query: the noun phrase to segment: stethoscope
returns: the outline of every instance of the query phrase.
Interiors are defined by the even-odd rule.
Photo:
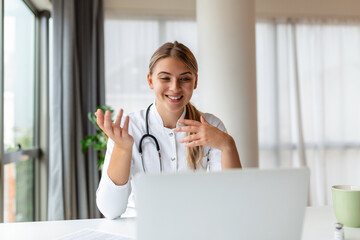
[[[144,161],[142,154],[142,143],[144,139],[148,137],[154,140],[156,147],[156,148],[158,152],[160,167],[160,171],[162,172],[163,170],[162,163],[161,159],[160,148],[159,144],[157,140],[154,136],[149,133],[148,118],[149,113],[150,109],[153,104],[150,104],[148,108],[147,108],[145,121],[146,123],[146,134],[144,134],[140,140],[139,145],[139,151],[142,163],[142,165],[144,172],[146,172],[145,168]]]

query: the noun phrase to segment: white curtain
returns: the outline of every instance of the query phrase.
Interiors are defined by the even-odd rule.
[[[337,184],[360,184],[360,109],[357,105],[360,100],[360,22],[348,22],[305,20],[299,21],[276,20],[272,21],[257,21],[257,69],[259,144],[260,150],[260,167],[291,167],[305,165],[309,166],[311,170],[310,205],[331,204],[331,186]],[[110,105],[117,111],[121,107],[129,112],[144,108],[153,101],[153,94],[147,87],[146,76],[151,55],[162,43],[176,40],[187,44],[197,57],[197,32],[195,20],[183,19],[155,19],[132,16],[131,18],[105,19],[105,65],[106,103]],[[197,98],[195,90],[193,101],[196,106]]]
[[[338,184],[355,184],[360,185],[360,109],[357,105],[360,101],[360,22],[312,20],[290,21],[274,20],[276,21],[262,21],[257,24],[257,65],[260,163],[260,167],[287,167],[300,165],[303,160],[311,171],[310,198],[310,205],[324,205],[332,203],[331,186]],[[303,144],[305,155],[301,157],[301,148]]]

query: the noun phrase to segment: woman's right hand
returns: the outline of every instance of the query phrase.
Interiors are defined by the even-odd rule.
[[[129,151],[131,152],[134,141],[133,137],[128,133],[129,121],[130,121],[129,116],[126,116],[124,123],[123,128],[120,127],[121,120],[123,115],[123,109],[121,109],[116,117],[114,124],[111,120],[111,115],[110,111],[106,111],[104,116],[101,109],[99,109],[95,112],[96,120],[97,124],[102,131],[110,138],[114,141],[115,147],[122,150]]]

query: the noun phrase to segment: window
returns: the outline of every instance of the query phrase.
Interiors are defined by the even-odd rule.
[[[4,186],[0,193],[2,205],[0,209],[1,218],[5,222],[15,222],[39,220],[39,190],[40,148],[40,129],[45,127],[39,127],[40,123],[40,83],[40,63],[40,50],[45,53],[41,45],[47,46],[40,38],[40,26],[49,26],[45,24],[40,24],[40,15],[33,6],[25,4],[23,0],[4,0],[3,33],[4,37],[3,46],[3,82],[3,116],[0,121],[3,126],[3,147],[1,168],[3,172],[1,182]]]
[[[312,171],[310,195],[310,205],[331,204],[330,186],[340,182],[349,184],[360,183],[360,175],[354,169],[359,169],[360,139],[359,131],[354,131],[360,121],[360,111],[356,104],[360,99],[358,95],[360,70],[360,30],[360,22],[343,21],[299,21],[295,24],[281,20],[258,20],[256,26],[258,114],[259,149],[260,167],[292,167],[299,161],[299,129],[302,128],[307,164]],[[106,103],[112,106],[116,112],[121,107],[129,112],[144,108],[153,101],[153,95],[146,83],[147,66],[152,53],[164,42],[177,40],[185,43],[197,54],[197,43],[196,22],[192,20],[138,20],[124,19],[105,19],[105,61]],[[302,121],[301,128],[298,122],[295,85],[295,65],[298,69],[300,117]],[[292,37],[292,27],[295,27],[297,44],[295,57]],[[293,63],[296,57],[297,64]]]
[[[360,88],[360,21],[320,20],[307,20],[290,21],[276,20],[257,23],[257,74],[258,96],[258,118],[260,167],[291,167],[300,162],[299,153],[301,143],[304,147],[306,164],[311,170],[309,203],[314,206],[332,204],[331,186],[339,184],[360,184],[359,168],[360,144],[360,132],[356,130],[360,121],[360,110],[357,104],[360,100],[358,92]],[[298,77],[295,72],[296,67],[298,71]]]
[[[34,148],[34,72],[35,68],[34,64],[35,36],[35,16],[21,0],[5,0],[4,5],[4,123],[4,153],[14,153],[17,149]],[[34,181],[33,177],[34,167],[34,159],[12,159],[16,161],[4,164],[4,222],[29,221],[33,220],[34,214]],[[21,158],[21,155],[11,155],[15,157]]]

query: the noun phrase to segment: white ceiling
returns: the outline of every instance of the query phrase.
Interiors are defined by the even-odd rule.
[[[295,17],[354,17],[358,18],[360,15],[360,0],[255,0],[256,12],[257,16],[272,16]],[[153,14],[160,15],[172,15],[195,16],[196,12],[196,0],[104,0],[104,4],[105,14],[113,14],[115,15],[127,13]],[[51,0],[30,0],[38,10],[47,10],[51,11],[52,5]]]
[[[45,10],[51,11],[52,7],[52,5],[51,0],[31,0],[31,1],[36,8],[37,9],[40,11]]]
[[[255,0],[256,15],[259,17],[332,17],[359,18],[360,14],[360,0]],[[196,0],[104,0],[104,9],[106,15],[120,15],[125,13],[132,14],[132,13],[146,15],[196,15]]]

